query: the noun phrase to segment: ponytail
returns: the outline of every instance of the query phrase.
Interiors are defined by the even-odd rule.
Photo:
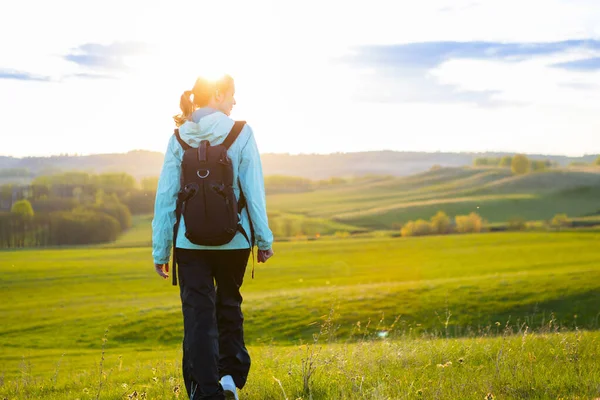
[[[180,126],[187,121],[190,120],[191,116],[195,109],[195,107],[191,99],[192,91],[185,91],[182,95],[180,99],[180,108],[182,113],[173,117],[177,126]]]
[[[181,96],[180,103],[181,114],[177,115],[173,117],[177,127],[178,127],[190,120],[193,113],[197,107],[203,107],[209,104],[212,97],[218,92],[225,92],[233,86],[233,79],[230,75],[225,75],[215,81],[211,81],[201,77],[197,79],[192,90],[185,91]],[[192,101],[192,95],[194,96]]]

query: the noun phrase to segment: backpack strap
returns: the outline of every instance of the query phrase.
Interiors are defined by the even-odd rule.
[[[177,271],[178,261],[176,249],[176,241],[178,233],[182,212],[185,205],[184,201],[181,198],[182,193],[180,190],[176,204],[175,215],[176,213],[176,220],[174,225],[173,234],[173,239],[172,243],[173,249],[172,272],[172,283],[175,287],[177,284]],[[181,137],[178,129],[174,129],[174,135],[184,151],[184,152],[191,148]]]
[[[173,230],[173,237],[172,244],[173,250],[172,273],[172,282],[173,286],[177,286],[177,269],[178,263],[177,250],[176,252],[177,247],[176,243],[180,224],[182,215],[184,213],[186,205],[186,201],[195,194],[192,187],[186,186],[179,191],[177,198],[175,211],[176,219]]]
[[[191,146],[186,143],[180,136],[179,131],[179,129],[174,129],[174,134],[177,140],[182,147],[184,151],[185,151],[191,148]]]
[[[229,149],[241,132],[246,123],[245,121],[235,121],[234,125],[226,138],[222,144],[226,149]],[[249,236],[243,227],[240,222],[238,229],[250,245],[252,256],[253,265],[252,272],[252,279],[254,279],[254,245],[255,239],[253,225],[251,220],[249,210],[248,212],[249,222],[251,231]],[[238,210],[241,212],[247,205],[246,199],[242,190],[241,181],[239,184],[240,192],[240,196],[238,204]]]
[[[227,149],[231,148],[230,147],[237,138],[241,132],[246,123],[245,121],[235,121],[235,122],[230,132],[223,142],[222,145]]]

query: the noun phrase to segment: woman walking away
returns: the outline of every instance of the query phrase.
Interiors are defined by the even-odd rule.
[[[236,388],[243,388],[246,382],[251,362],[244,342],[241,287],[252,247],[256,243],[258,250],[258,262],[266,262],[272,255],[273,235],[268,225],[262,168],[260,157],[252,129],[248,124],[229,118],[232,108],[236,103],[234,81],[229,75],[214,81],[198,78],[192,90],[183,92],[180,104],[182,113],[174,118],[178,127],[169,142],[157,189],[153,223],[153,255],[156,271],[162,278],[168,278],[170,253],[173,246],[173,260],[172,264],[173,284],[179,282],[184,328],[182,369],[186,389],[190,399],[238,399]]]

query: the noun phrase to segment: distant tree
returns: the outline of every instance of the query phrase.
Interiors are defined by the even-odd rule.
[[[106,196],[105,193],[103,189],[98,189],[95,193],[94,197],[94,201],[96,205],[100,205],[103,204]]]
[[[505,156],[501,158],[499,166],[502,167],[511,167],[513,158],[510,156]]]
[[[95,177],[96,182],[100,187],[114,189],[132,189],[136,186],[136,181],[134,177],[126,173],[104,173]]]
[[[32,200],[31,204],[35,213],[47,213],[61,211],[70,211],[77,207],[78,203],[76,199],[72,198],[51,198],[43,197],[39,199]]]
[[[103,213],[108,215],[112,217],[118,221],[120,226],[120,230],[123,231],[130,228],[132,225],[132,216],[130,211],[126,205],[117,202],[113,200],[109,201],[106,201],[103,203],[91,205],[81,208],[77,211],[92,211],[96,213]]]
[[[556,214],[551,221],[551,226],[558,229],[562,228],[569,227],[573,224],[572,223],[568,217],[567,214]]]
[[[543,171],[549,168],[551,164],[549,161],[545,160],[532,160],[531,163],[531,170],[539,172],[539,171]]]
[[[456,231],[460,233],[480,233],[483,229],[483,219],[476,213],[472,212],[471,214],[467,215],[461,215],[455,217],[456,225]]]
[[[76,187],[72,190],[73,198],[78,202],[80,202],[83,194],[83,189],[80,187]]]
[[[513,173],[513,174],[520,175],[528,173],[530,168],[530,162],[528,158],[524,155],[515,155],[512,160],[511,163],[511,169]]]
[[[509,220],[507,228],[512,231],[518,231],[525,230],[527,227],[527,221],[524,219],[520,217],[514,217]]]
[[[123,198],[122,203],[130,210],[131,214],[135,215],[152,213],[154,209],[154,206],[156,194],[155,190],[135,190],[130,192]]]
[[[0,194],[3,195],[8,196],[12,196],[12,193],[14,185],[12,184],[5,184],[1,186],[0,187]]]
[[[432,226],[429,222],[422,219],[415,221],[410,221],[403,226],[401,230],[401,234],[403,237],[414,236],[420,236],[427,235],[431,234],[432,230]]]
[[[32,217],[34,215],[34,211],[32,206],[30,202],[28,200],[24,199],[16,202],[12,205],[11,209],[11,213],[19,215],[28,217]]]
[[[474,165],[477,166],[485,166],[489,165],[488,162],[489,164],[488,158],[479,157],[481,158],[476,158],[474,161]]]
[[[102,243],[112,241],[116,239],[121,230],[119,222],[113,217],[102,212],[96,212],[88,210],[80,210],[72,212],[59,212],[50,214],[51,221],[50,226],[50,242],[54,245],[66,245],[85,244]]]
[[[400,232],[402,237],[414,236],[415,226],[415,225],[414,221],[408,221],[408,222],[401,226]]]
[[[436,215],[432,217],[430,222],[431,226],[433,232],[439,234],[446,234],[450,232],[451,225],[451,221],[447,214],[440,210]]]
[[[600,155],[595,161],[595,165],[596,165],[600,166]]]

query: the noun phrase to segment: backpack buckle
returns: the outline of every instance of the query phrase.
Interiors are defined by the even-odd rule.
[[[208,177],[210,173],[210,170],[197,170],[197,176],[202,179],[204,179]],[[206,173],[201,174],[201,171],[203,171]]]

